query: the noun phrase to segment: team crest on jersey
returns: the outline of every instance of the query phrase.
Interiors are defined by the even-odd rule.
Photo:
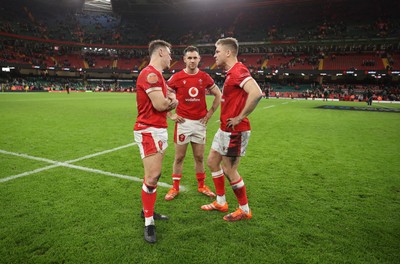
[[[190,93],[188,94],[192,97],[196,97],[199,93],[199,90],[195,87],[191,87],[188,92]]]
[[[148,77],[146,78],[148,83],[153,84],[158,82],[158,76],[154,73],[150,73],[146,76]]]
[[[185,139],[185,135],[184,134],[180,134],[178,137],[180,142],[183,142]]]
[[[185,85],[186,84],[186,80],[183,80],[183,84]]]

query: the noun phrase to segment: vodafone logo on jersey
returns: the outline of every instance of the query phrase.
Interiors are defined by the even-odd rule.
[[[188,91],[188,93],[190,97],[191,98],[185,98],[185,101],[189,103],[194,102],[200,102],[200,99],[199,98],[195,98],[199,95],[199,91],[198,88],[194,87],[191,87]]]
[[[189,95],[192,97],[196,97],[199,93],[198,89],[195,87],[191,87],[188,91]]]

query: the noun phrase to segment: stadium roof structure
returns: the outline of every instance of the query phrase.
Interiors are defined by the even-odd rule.
[[[112,12],[112,9],[111,0],[85,0],[84,6],[84,10],[91,11],[110,12]]]
[[[17,4],[27,4],[32,5],[60,7],[75,8],[91,11],[105,12],[126,13],[164,13],[187,12],[205,11],[210,10],[244,8],[260,8],[273,6],[296,5],[316,5],[321,3],[321,0],[56,0],[13,0]],[[347,0],[329,0],[329,3],[342,2],[349,1]],[[355,1],[362,1],[360,0],[352,0]],[[324,2],[328,0],[322,0]]]
[[[97,7],[101,10],[105,5],[110,6],[107,2],[111,3],[112,12],[119,14],[135,14],[158,13],[191,13],[209,11],[225,10],[234,9],[240,10],[253,9],[262,9],[279,7],[281,9],[290,9],[294,7],[299,7],[307,13],[314,13],[321,9],[321,7],[325,7],[331,10],[333,9],[339,12],[347,9],[364,10],[359,12],[369,13],[374,12],[382,12],[386,14],[390,13],[394,16],[396,11],[400,6],[399,1],[387,0],[375,0],[371,1],[359,0],[68,0],[71,1],[85,1],[85,6]],[[59,0],[62,1],[69,1],[67,0]],[[379,10],[376,9],[385,9]]]
[[[246,8],[262,8],[277,5],[304,5],[321,3],[321,0],[217,0],[219,1],[211,0],[111,0],[113,10],[117,13],[140,13],[147,12],[151,13],[164,12],[181,12],[183,11],[190,12],[223,9]],[[342,2],[346,0],[330,0],[330,2]],[[97,1],[95,0],[85,0],[88,1]]]
[[[374,0],[370,1],[360,0],[13,0],[12,5],[35,5],[43,7],[69,8],[90,11],[107,12],[112,12],[118,14],[126,14],[177,13],[191,13],[209,11],[236,9],[236,10],[265,9],[279,7],[280,10],[290,9],[294,7],[300,7],[305,9],[308,14],[317,13],[324,7],[324,9],[340,11],[346,9],[354,9],[358,12],[365,13],[381,13],[385,15],[397,16],[397,11],[400,7],[400,1],[386,0]]]

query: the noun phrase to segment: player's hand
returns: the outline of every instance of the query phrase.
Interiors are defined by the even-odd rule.
[[[185,119],[184,118],[180,116],[175,113],[176,114],[171,115],[170,118],[171,120],[177,123],[184,123],[185,121]]]
[[[170,101],[170,102],[168,106],[167,111],[170,111],[176,108],[178,104],[178,99],[177,101],[175,97],[175,99],[170,99],[169,97]]]
[[[167,98],[168,98],[172,101],[176,100],[176,94],[172,92],[168,92],[167,94]]]
[[[208,113],[204,116],[204,117],[199,120],[201,124],[202,124],[206,125],[208,121],[211,117]]]
[[[229,118],[225,121],[227,121],[227,125],[225,126],[228,128],[232,128],[230,129],[234,130],[234,127],[240,123],[243,119],[238,116],[233,118]]]

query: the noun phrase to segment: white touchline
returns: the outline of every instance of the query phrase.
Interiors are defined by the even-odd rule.
[[[66,167],[86,171],[105,175],[120,178],[138,182],[142,182],[142,179],[132,176],[115,173],[85,167],[76,165],[69,164],[71,163],[79,161],[97,156],[108,153],[125,148],[136,145],[136,143],[131,143],[126,145],[112,149],[96,153],[89,155],[76,159],[63,162],[56,161],[44,158],[37,157],[19,153],[11,152],[3,150],[0,150],[0,153],[10,155],[21,157],[33,160],[41,161],[53,164],[53,165],[48,166],[15,175],[0,179],[0,183],[12,180],[18,178],[26,176],[57,167]],[[172,185],[162,182],[158,182],[158,186],[166,187],[171,189]],[[179,187],[184,191],[187,190],[184,186]]]

